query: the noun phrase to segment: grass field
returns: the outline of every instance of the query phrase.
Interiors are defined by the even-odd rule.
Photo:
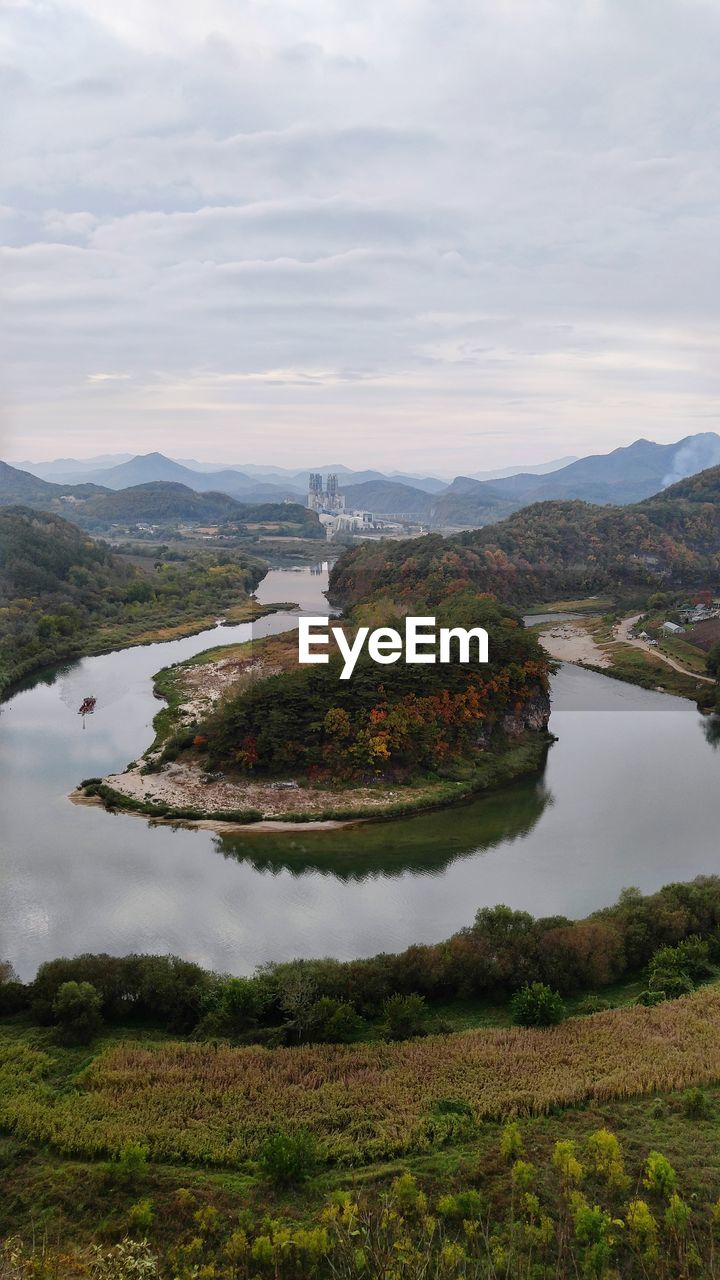
[[[247,1168],[271,1132],[307,1129],[315,1135],[325,1164],[348,1168],[425,1150],[454,1137],[455,1119],[436,1115],[437,1102],[449,1099],[468,1105],[476,1119],[545,1113],[553,1109],[711,1083],[720,1076],[720,989],[711,986],[681,1000],[648,1009],[636,1005],[574,1020],[546,1030],[495,1029],[393,1044],[318,1046],[271,1050],[171,1042],[156,1045],[119,1043],[95,1055],[63,1059],[63,1050],[35,1048],[27,1039],[5,1039],[0,1050],[0,1125],[23,1141],[47,1143],[62,1154],[100,1157],[119,1152],[129,1141],[143,1141],[154,1160]]]
[[[6,1019],[0,1026],[0,1092],[4,1137],[0,1137],[0,1272],[8,1280],[63,1280],[89,1274],[104,1280],[159,1276],[174,1280],[304,1280],[345,1277],[349,1280],[480,1280],[593,1277],[597,1280],[714,1280],[719,1267],[720,991],[709,989],[649,1011],[638,1007],[571,1021],[545,1032],[493,1031],[379,1048],[251,1051],[182,1044],[145,1032],[140,1046],[118,1030],[90,1049],[58,1049],[46,1033]],[[328,1152],[327,1110],[338,1135],[353,1126],[366,1140],[378,1123],[401,1140],[396,1154],[379,1150],[365,1164],[322,1163],[300,1183],[277,1185],[257,1162],[230,1150],[234,1140],[246,1143],[256,1114],[268,1128],[304,1123]],[[133,1135],[150,1148],[151,1161],[130,1171],[103,1158],[102,1141]],[[204,1133],[234,1157],[215,1165],[203,1153],[178,1150],[178,1136],[197,1142]],[[535,1110],[510,1131],[499,1112]],[[651,1160],[660,1160],[661,1183],[650,1178]],[[704,1090],[680,1091],[694,1079],[705,1083]],[[471,1100],[472,1115],[458,1105],[464,1097]]]

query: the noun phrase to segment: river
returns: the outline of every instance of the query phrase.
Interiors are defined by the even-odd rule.
[[[72,804],[67,796],[80,779],[121,769],[148,745],[157,704],[150,690],[154,672],[214,645],[286,630],[297,616],[280,612],[250,624],[214,629],[192,637],[80,660],[29,682],[1,707],[0,732],[0,959],[8,959],[26,980],[43,960],[85,951],[174,953],[238,975],[269,959],[327,955],[348,958],[442,938],[470,922],[477,907],[502,902],[540,914],[580,915],[614,900],[622,887],[635,884],[645,891],[702,873],[720,873],[720,761],[710,730],[691,704],[565,665],[554,679],[551,727],[560,740],[551,747],[543,775],[469,804],[385,824],[367,824],[329,832],[247,833],[232,837],[150,824],[140,818]],[[296,600],[306,612],[325,613],[325,572],[272,570],[256,592],[262,602]],[[97,696],[97,710],[83,724],[76,711],[87,693]]]

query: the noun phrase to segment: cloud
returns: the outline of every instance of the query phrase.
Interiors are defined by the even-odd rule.
[[[582,0],[570,9],[559,0],[453,0],[452,6],[298,0],[294,5],[177,0],[171,28],[160,0],[31,0],[4,8],[0,104],[7,121],[0,234],[6,332],[3,355],[11,452],[24,456],[91,451],[112,443],[260,462],[280,447],[291,465],[331,446],[350,463],[437,466],[460,471],[616,446],[640,435],[669,440],[716,423],[720,168],[716,89],[720,12],[709,0],[659,0],[654,4]]]

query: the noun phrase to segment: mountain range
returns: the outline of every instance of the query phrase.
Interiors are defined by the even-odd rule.
[[[530,504],[499,523],[443,537],[436,533],[414,540],[362,542],[341,555],[330,572],[330,598],[334,603],[349,606],[375,598],[394,602],[423,600],[428,612],[445,597],[448,579],[461,577],[476,591],[489,593],[506,602],[522,606],[549,599],[576,598],[607,592],[639,591],[645,595],[659,588],[710,588],[715,592],[720,585],[720,465],[691,476],[640,502],[622,505],[598,505],[574,499],[554,499]]]
[[[497,522],[529,504],[542,501],[579,499],[601,505],[634,503],[659,492],[673,482],[720,463],[720,436],[712,432],[696,434],[666,446],[642,439],[608,453],[538,465],[509,475],[480,473],[457,476],[450,484],[438,478],[351,470],[340,464],[314,468],[322,474],[338,473],[348,509],[365,509],[385,518],[405,518],[437,528],[453,529],[478,527]],[[128,458],[109,466],[91,469],[68,458],[36,466],[34,474],[4,464],[0,474],[0,504],[19,501],[47,508],[61,498],[85,502],[101,493],[160,483],[179,484],[197,493],[223,494],[247,504],[305,500],[310,472],[292,472],[275,467],[260,468],[253,465],[243,471],[230,467],[209,470],[207,464],[180,462],[155,452]],[[53,480],[38,476],[39,467],[52,474]]]
[[[245,524],[258,523],[297,526],[291,530],[304,538],[324,537],[324,532],[316,514],[299,502],[242,502],[222,492],[199,493],[188,486],[172,481],[157,481],[115,490],[92,484],[64,485],[42,480],[0,461],[0,507],[20,505],[62,515],[88,531],[102,532],[117,524],[135,524],[141,522],[161,525],[219,523]]]

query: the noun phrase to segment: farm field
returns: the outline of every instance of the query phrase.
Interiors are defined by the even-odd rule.
[[[497,1029],[391,1044],[260,1049],[168,1042],[155,1046],[128,1042],[110,1047],[63,1077],[61,1051],[41,1049],[22,1039],[7,1039],[0,1050],[0,1125],[23,1141],[46,1143],[64,1155],[96,1157],[116,1156],[128,1142],[143,1142],[152,1160],[242,1168],[255,1158],[272,1132],[307,1130],[316,1138],[323,1166],[351,1167],[427,1150],[454,1137],[457,1117],[437,1106],[450,1099],[477,1120],[542,1113],[595,1100],[600,1102],[711,1083],[720,1076],[720,990],[709,986],[685,998],[651,1008],[633,1006],[575,1019],[545,1030]]]

